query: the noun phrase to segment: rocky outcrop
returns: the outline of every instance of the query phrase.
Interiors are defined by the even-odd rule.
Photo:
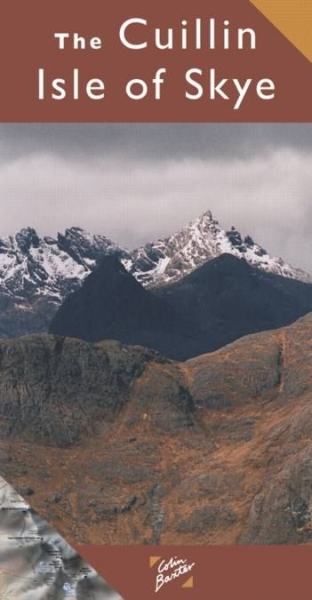
[[[181,363],[166,360],[159,354],[140,347],[129,347],[116,342],[89,343],[56,336],[36,336],[0,343],[0,421],[1,425],[0,462],[1,473],[20,491],[24,490],[35,509],[73,542],[120,544],[298,544],[312,542],[312,371],[312,314],[307,316],[285,329],[248,336],[216,352]]]

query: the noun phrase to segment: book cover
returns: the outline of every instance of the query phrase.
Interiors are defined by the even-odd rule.
[[[311,359],[312,303],[311,223],[312,7],[308,2],[253,0],[145,4],[142,0],[116,1],[112,7],[101,0],[44,3],[34,0],[24,3],[3,1],[1,31],[0,298],[0,600],[83,599],[237,599],[308,600],[312,533]]]

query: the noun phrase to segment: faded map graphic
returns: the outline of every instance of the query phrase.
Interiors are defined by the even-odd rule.
[[[31,508],[1,476],[0,479],[0,600],[122,600],[120,595],[112,590],[106,582],[69,546],[67,542],[44,521]]]

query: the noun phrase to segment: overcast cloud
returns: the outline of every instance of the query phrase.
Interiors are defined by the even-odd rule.
[[[94,233],[101,233],[126,246],[133,247],[152,239],[172,233],[209,208],[225,229],[234,224],[244,235],[249,234],[269,251],[312,273],[311,233],[312,210],[312,125],[304,125],[0,125],[0,235],[11,235],[27,225],[35,227],[40,235],[53,235],[72,225],[78,225]]]

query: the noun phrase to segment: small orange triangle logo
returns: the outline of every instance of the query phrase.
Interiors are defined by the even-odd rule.
[[[193,576],[189,578],[182,586],[182,588],[189,589],[194,587],[194,578]]]
[[[151,568],[157,564],[161,559],[161,557],[157,556],[154,556],[150,557],[150,568]]]
[[[277,27],[282,34],[307,58],[312,62],[312,40],[311,36],[312,18],[312,6],[311,1],[305,0],[270,0],[251,0],[251,3],[264,14],[267,19]]]

